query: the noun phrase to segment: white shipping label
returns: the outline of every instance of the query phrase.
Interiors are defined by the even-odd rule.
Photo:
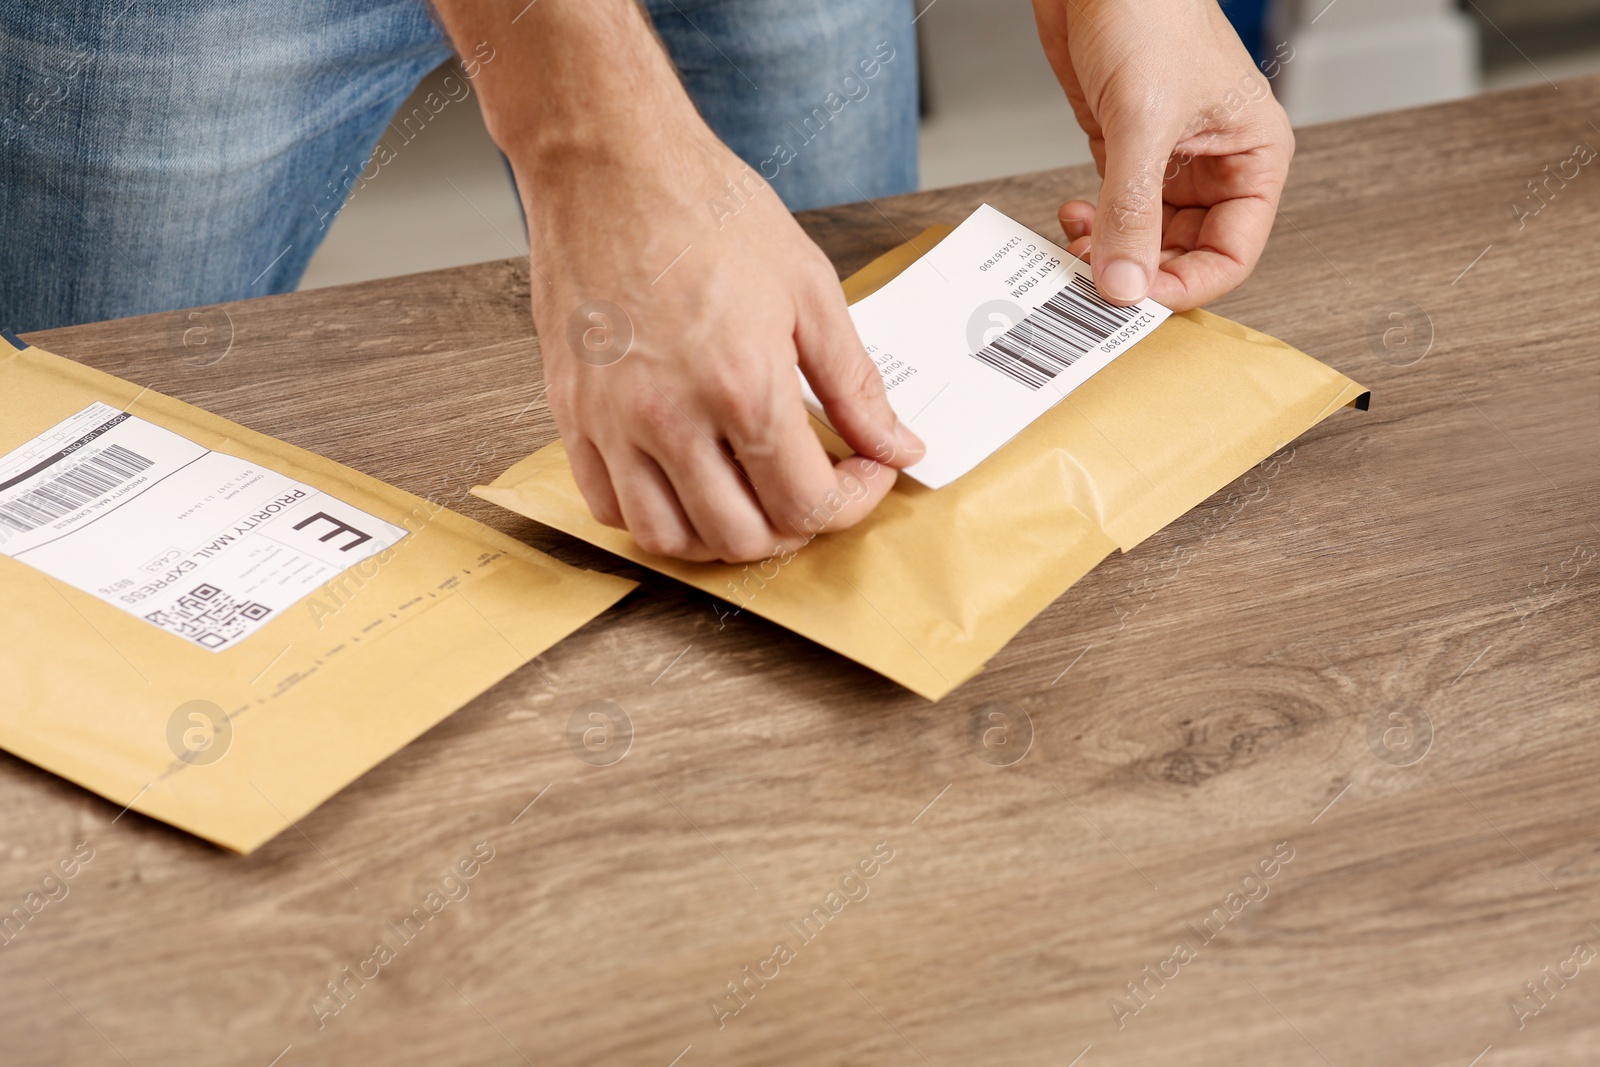
[[[233,645],[348,568],[398,543],[408,532],[321,491],[252,462],[206,448],[182,436],[102,403],[96,402],[0,459],[0,552],[213,652]]]
[[[939,244],[878,291],[851,306],[850,311],[861,340],[879,368],[893,409],[928,445],[927,456],[904,472],[924,485],[938,489],[965,474],[1165,320],[1171,311],[1149,299],[1125,308],[1100,299],[1087,264],[988,205],[983,205]],[[808,409],[826,421],[814,392],[803,383]]]

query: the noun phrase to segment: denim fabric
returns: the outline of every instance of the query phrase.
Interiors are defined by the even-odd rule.
[[[911,0],[647,0],[647,9],[708,124],[744,161],[762,172],[792,211],[912,191],[917,187],[918,62]]]
[[[0,327],[26,331],[291,290],[356,176],[379,165],[374,146],[404,144],[430,116],[415,111],[391,126],[400,104],[423,77],[452,54],[421,0],[12,0],[0,6]],[[648,7],[698,106],[712,127],[796,209],[911,190],[916,182],[917,70],[909,0],[652,0]],[[456,107],[471,89],[458,72]]]

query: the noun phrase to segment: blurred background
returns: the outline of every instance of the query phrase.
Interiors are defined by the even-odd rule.
[[[1223,0],[1224,7],[1297,126],[1456,98],[1491,89],[1550,84],[1566,77],[1600,71],[1600,0]],[[1030,0],[917,0],[923,65],[922,186],[928,188],[1089,161],[1090,155],[1036,40]],[[527,254],[526,236],[507,174],[473,103],[445,108],[338,216],[301,283],[310,288]]]

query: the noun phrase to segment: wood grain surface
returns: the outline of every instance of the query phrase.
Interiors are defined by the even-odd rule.
[[[399,1065],[1016,1064],[1524,1065],[1593,1063],[1600,1045],[1600,607],[1600,354],[1600,162],[1546,185],[1537,215],[1511,210],[1584,142],[1600,148],[1600,80],[1581,80],[1305,130],[1273,239],[1251,281],[1214,309],[1295,344],[1374,389],[1370,413],[1342,412],[1127,556],[1114,555],[1030,625],[981,675],[936,707],[756,617],[719,622],[709,599],[465,496],[553,435],[526,305],[527,265],[512,261],[32,335],[32,341],[438,499],[562,558],[639,578],[643,589],[393,757],[254,855],[242,859],[112,805],[17,759],[0,756],[0,912],[10,912],[82,841],[93,857],[0,948],[0,1060],[7,1064]],[[930,222],[955,222],[984,200],[1053,236],[1056,205],[1098,184],[1082,167],[810,213],[803,223],[846,273]],[[569,741],[574,712],[601,699],[626,712],[633,732],[624,758],[578,757]]]

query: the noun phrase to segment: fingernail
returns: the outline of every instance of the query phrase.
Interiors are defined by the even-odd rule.
[[[904,453],[919,454],[925,453],[927,445],[905,424],[897,421],[894,434],[897,450]]]
[[[1109,300],[1131,304],[1143,299],[1148,292],[1149,278],[1142,267],[1130,260],[1118,259],[1106,263],[1096,284],[1102,296]]]

